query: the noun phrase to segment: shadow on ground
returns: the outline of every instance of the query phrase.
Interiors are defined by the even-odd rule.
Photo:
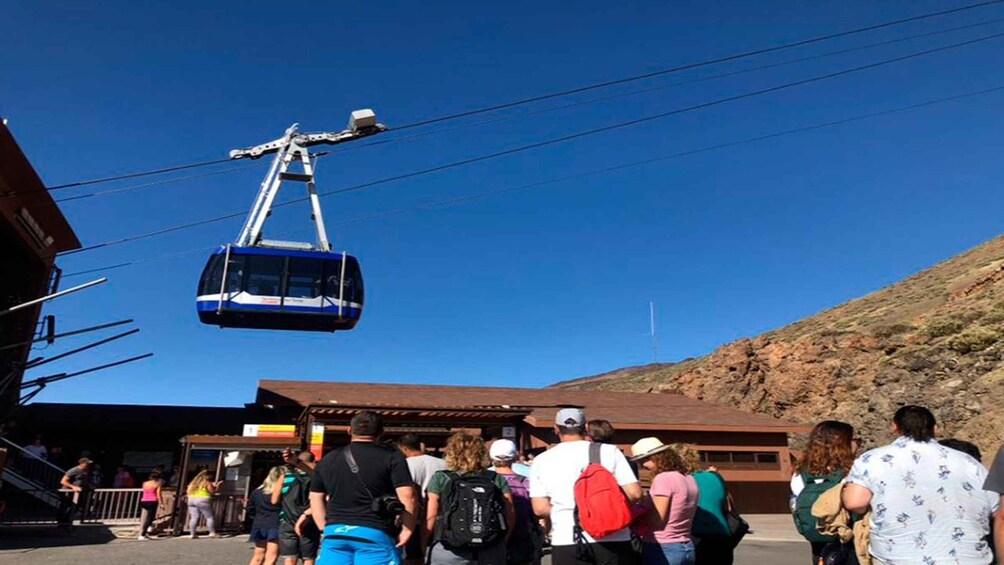
[[[65,531],[52,526],[10,526],[0,527],[0,551],[11,550],[22,550],[29,551],[45,548],[94,545],[106,544],[116,539],[115,535],[108,527],[97,525],[91,526],[77,526]]]

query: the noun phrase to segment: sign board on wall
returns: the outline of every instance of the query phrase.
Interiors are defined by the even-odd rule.
[[[279,438],[291,438],[295,437],[296,430],[294,425],[258,424],[245,424],[243,428],[243,437]]]
[[[516,438],[516,426],[504,426],[502,429],[502,437],[506,439],[515,440]]]
[[[312,426],[309,444],[309,450],[315,457],[318,461],[323,455],[323,446],[325,427],[325,425],[315,424]]]

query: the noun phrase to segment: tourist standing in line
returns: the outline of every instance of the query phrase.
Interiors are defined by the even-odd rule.
[[[555,418],[555,431],[561,442],[534,458],[531,472],[530,489],[531,500],[535,514],[551,520],[552,564],[557,565],[631,565],[637,562],[637,557],[632,548],[630,528],[626,527],[598,540],[583,531],[582,544],[576,543],[575,484],[583,470],[590,464],[590,445],[599,445],[599,464],[612,474],[630,504],[642,498],[642,490],[623,453],[613,445],[592,443],[586,440],[586,419],[582,409],[566,408],[558,411]]]
[[[189,515],[189,530],[191,539],[197,539],[197,529],[200,517],[205,518],[210,538],[218,538],[215,527],[215,522],[211,502],[213,495],[217,492],[223,481],[213,482],[209,480],[209,472],[206,468],[197,473],[187,487],[187,504]]]
[[[297,453],[287,449],[282,455],[286,465],[280,488],[273,488],[271,502],[279,507],[279,555],[286,565],[295,565],[301,559],[305,565],[313,565],[316,559],[320,543],[320,531],[316,526],[310,516],[309,494],[311,477],[316,466],[314,454],[308,451]]]
[[[586,433],[586,438],[590,441],[598,443],[616,445],[615,440],[615,436],[616,430],[608,420],[604,419],[594,419],[587,422]],[[628,463],[635,476],[639,476],[639,469],[638,464],[634,461],[628,458]]]
[[[515,443],[507,439],[501,439],[492,443],[489,454],[494,471],[505,479],[511,491],[515,521],[510,523],[511,532],[506,545],[507,561],[510,565],[540,565],[542,550],[542,537],[539,523],[533,513],[531,500],[529,494],[529,479],[515,471],[513,467],[518,457],[518,451]]]
[[[870,552],[877,564],[896,563],[959,563],[965,565],[983,565],[991,562],[992,556],[987,539],[990,533],[990,517],[998,502],[997,496],[982,489],[987,476],[986,469],[969,455],[940,445],[934,440],[936,425],[934,415],[924,407],[904,406],[895,413],[892,428],[898,437],[892,444],[868,451],[855,460],[843,491],[843,504],[850,511],[861,514],[871,508]]]
[[[377,443],[384,430],[382,418],[374,412],[363,411],[353,417],[349,425],[350,444],[329,453],[317,464],[311,483],[310,505],[312,518],[323,534],[318,565],[400,565],[401,549],[407,544],[415,528],[417,498],[412,478],[403,454],[398,449]]]
[[[255,544],[254,550],[249,565],[276,565],[279,554],[279,507],[272,502],[274,492],[281,489],[284,472],[282,467],[276,466],[271,469],[262,484],[250,494],[246,508],[246,516],[252,520],[249,541]]]
[[[700,455],[694,445],[675,443],[669,446],[679,454],[687,471],[693,476],[698,488],[698,504],[691,531],[696,546],[695,557],[695,565],[732,565],[734,560],[734,550],[727,515],[732,511],[730,498],[725,480],[716,470],[700,470]]]
[[[421,440],[417,435],[408,433],[401,436],[397,441],[397,445],[404,455],[417,491],[419,499],[419,506],[417,512],[416,529],[404,551],[404,561],[406,565],[421,565],[424,561],[424,554],[425,548],[423,544],[427,503],[426,494],[429,483],[433,475],[438,471],[446,469],[446,463],[442,459],[426,454]]]
[[[640,504],[647,512],[639,519],[644,526],[643,545],[643,562],[647,565],[693,565],[695,561],[695,548],[691,535],[691,529],[698,504],[698,486],[689,469],[678,452],[654,437],[648,437],[638,441],[631,447],[632,459],[654,474],[648,496]]]
[[[429,564],[434,565],[506,565],[506,539],[509,533],[508,525],[515,521],[510,487],[504,476],[488,471],[489,453],[482,438],[462,432],[449,437],[445,451],[447,470],[435,472],[428,486],[428,502],[424,546],[429,548]],[[472,523],[482,523],[483,531],[479,533],[465,527]],[[475,544],[473,539],[482,538]]]
[[[32,444],[25,446],[24,451],[28,452],[33,458],[44,460],[48,460],[48,450],[43,444],[41,435],[36,435]]]
[[[840,543],[838,536],[826,536],[819,533],[816,528],[817,521],[811,512],[813,504],[825,492],[842,483],[850,470],[858,451],[859,441],[855,436],[854,428],[847,423],[827,420],[816,424],[810,433],[807,442],[797,463],[790,483],[793,500],[793,516],[797,530],[810,543],[812,564],[817,565],[827,544]]]
[[[978,446],[968,441],[951,438],[939,440],[940,445],[968,454],[976,460],[982,462],[982,454]]]
[[[992,527],[994,548],[997,553],[996,558],[997,562],[1004,563],[1004,445],[1002,445],[995,457],[983,486],[984,490],[995,494],[999,497],[998,502],[999,506],[993,516]]]
[[[162,501],[162,484],[160,480],[161,474],[155,471],[150,474],[148,479],[141,486],[142,489],[140,502],[141,516],[141,524],[138,539],[144,541],[148,539],[147,534],[156,517],[158,509]]]
[[[131,474],[125,465],[120,465],[117,469],[116,473],[113,477],[113,488],[134,488],[134,480]]]

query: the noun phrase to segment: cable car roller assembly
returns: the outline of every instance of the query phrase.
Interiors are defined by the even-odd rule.
[[[338,132],[300,133],[295,123],[278,139],[261,145],[230,151],[230,159],[256,159],[268,154],[275,155],[237,240],[218,249],[210,256],[201,276],[197,297],[197,310],[201,322],[222,327],[333,332],[353,329],[361,316],[364,296],[361,270],[357,259],[344,252],[334,252],[326,232],[319,199],[314,180],[316,168],[308,148],[318,145],[332,145],[360,139],[385,131],[372,110],[353,111],[347,129]],[[262,230],[284,181],[305,182],[316,232],[315,244],[264,239]],[[290,166],[295,160],[301,163],[301,172],[290,171]]]

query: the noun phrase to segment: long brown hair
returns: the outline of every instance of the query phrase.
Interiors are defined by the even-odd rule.
[[[842,422],[829,420],[818,423],[811,432],[803,452],[796,466],[796,470],[814,475],[825,475],[838,471],[849,472],[855,458],[854,435],[854,428],[849,424]]]
[[[459,473],[468,473],[487,469],[489,462],[488,451],[482,438],[465,432],[458,432],[448,439],[445,449],[445,461],[448,468]]]

